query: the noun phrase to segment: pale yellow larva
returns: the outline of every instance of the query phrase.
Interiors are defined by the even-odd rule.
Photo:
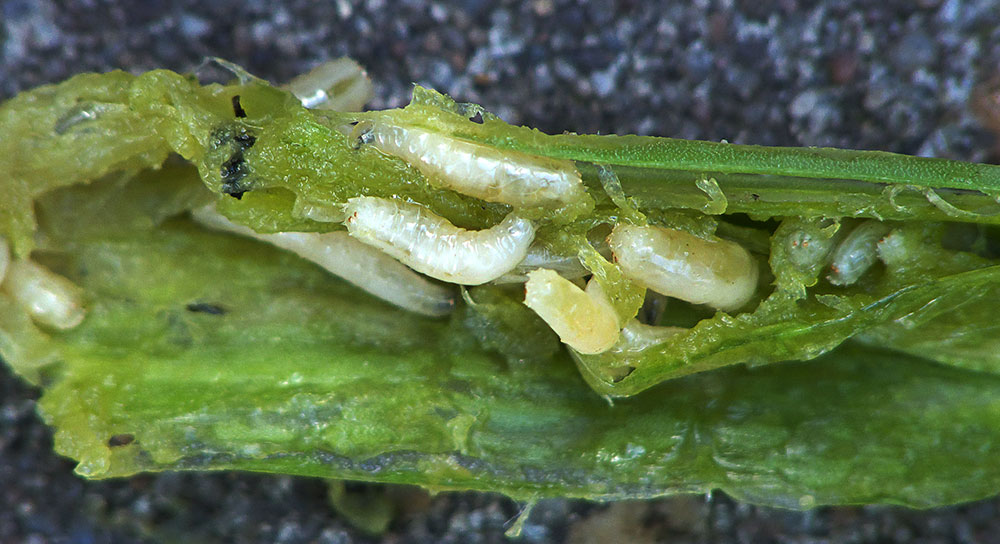
[[[551,269],[539,269],[529,273],[525,288],[525,304],[541,317],[559,337],[562,342],[581,354],[598,354],[612,348],[618,340],[620,328],[615,310],[609,303],[595,280],[591,280],[586,291]]]
[[[406,127],[383,120],[360,123],[355,131],[362,141],[373,145],[384,153],[401,158],[417,168],[432,184],[484,200],[519,207],[539,207],[556,208],[586,199],[586,193],[579,173],[570,161],[546,158],[509,150],[501,150],[416,127]]]
[[[613,229],[608,241],[617,262],[627,277],[656,292],[693,303],[704,304],[725,311],[738,309],[749,301],[756,289],[758,274],[757,264],[749,253],[738,244],[720,239],[708,240],[693,235],[684,231],[655,226],[643,226],[620,224]]]
[[[13,260],[8,266],[2,287],[37,323],[62,330],[73,329],[84,319],[86,313],[83,307],[81,289],[66,278],[55,273],[27,258]]]
[[[491,281],[510,271],[523,260],[534,238],[535,228],[529,220],[510,214],[500,223],[488,229],[476,231],[459,228],[421,205],[374,197],[356,197],[348,200],[346,207],[348,232],[357,239],[381,250],[421,273],[447,282],[468,285],[477,285]]]
[[[295,232],[284,232],[268,234],[257,233],[248,227],[236,224],[220,214],[211,205],[194,211],[193,216],[199,223],[214,229],[238,234],[266,242],[292,252],[369,293],[401,308],[419,314],[431,316],[447,315],[454,308],[456,296],[455,289],[434,282],[417,273],[383,252],[353,238],[346,232],[313,233]]]

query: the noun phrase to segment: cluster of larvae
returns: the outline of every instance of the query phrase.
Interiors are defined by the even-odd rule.
[[[783,238],[785,249],[792,265],[802,271],[813,271],[818,272],[824,268],[828,269],[827,280],[834,286],[845,286],[854,284],[880,260],[888,265],[900,260],[899,247],[903,242],[904,234],[881,221],[871,219],[860,222],[848,229],[836,228],[831,220],[825,227],[815,225],[793,231]]]
[[[525,282],[525,304],[539,315],[569,347],[582,354],[638,352],[683,331],[675,327],[658,327],[618,315],[596,277],[582,283],[588,272],[577,257],[556,256],[535,241],[536,223],[517,214],[518,208],[556,208],[587,197],[582,180],[572,162],[495,149],[413,127],[404,127],[383,120],[362,122],[350,130],[360,145],[372,145],[384,153],[407,161],[437,186],[487,201],[510,205],[514,210],[495,226],[477,232],[459,228],[419,204],[375,197],[349,198],[340,215],[347,230],[327,233],[282,232],[264,235],[230,221],[211,205],[192,211],[194,219],[207,227],[254,238],[293,252],[375,296],[404,309],[426,316],[446,316],[456,305],[456,291],[451,285]],[[759,278],[756,260],[740,244],[716,238],[705,239],[677,229],[621,222],[613,227],[605,244],[626,278],[656,293],[729,312],[739,309],[754,296]],[[8,243],[0,236],[0,289],[21,305],[38,324],[62,330],[76,327],[85,316],[79,287],[28,258],[11,261]],[[350,59],[335,60],[287,84],[307,108],[360,109],[371,96],[372,86],[362,68]],[[889,232],[883,224],[873,221],[861,224],[836,247],[792,238],[793,259],[818,257],[831,261],[831,284],[851,284],[876,260],[874,245]]]
[[[490,202],[510,205],[514,210],[493,227],[477,231],[461,229],[419,204],[375,197],[356,197],[345,202],[341,217],[348,232],[259,234],[229,221],[210,206],[194,212],[195,219],[208,227],[249,236],[294,252],[368,292],[409,311],[430,316],[449,314],[455,303],[455,290],[445,284],[475,285],[525,281],[525,304],[539,315],[569,347],[588,355],[662,339],[677,332],[674,328],[644,326],[633,317],[622,322],[595,278],[582,287],[578,283],[588,272],[576,257],[555,256],[534,242],[537,224],[516,211],[525,208],[557,208],[587,198],[581,177],[571,162],[488,148],[483,145],[379,119],[359,123],[350,132],[358,145],[367,145],[412,164],[431,184]],[[657,293],[727,311],[739,309],[754,295],[759,270],[753,257],[739,244],[719,239],[703,239],[683,231],[654,226],[619,223],[605,240],[625,277]]]
[[[369,293],[406,310],[428,316],[445,316],[453,310],[458,295],[452,285],[525,282],[525,304],[545,320],[565,343],[581,353],[594,354],[612,349],[631,349],[675,335],[677,328],[647,326],[632,318],[623,324],[596,280],[579,284],[589,272],[577,258],[554,255],[535,241],[537,224],[517,214],[517,208],[557,208],[587,198],[582,179],[571,162],[503,151],[422,129],[379,120],[342,128],[360,145],[368,145],[411,164],[436,186],[490,202],[509,205],[515,210],[492,228],[476,231],[459,228],[419,204],[375,197],[350,198],[339,212],[328,214],[342,219],[347,231],[323,233],[283,232],[264,235],[230,221],[211,205],[192,212],[195,220],[210,228],[251,237],[295,253]],[[731,311],[751,299],[757,284],[757,265],[749,253],[737,244],[717,239],[706,240],[682,231],[650,226],[619,224],[607,239],[608,246],[627,277],[664,295]],[[309,108],[359,109],[371,87],[361,67],[346,59],[340,59],[293,80],[286,86]],[[343,104],[341,89],[347,89],[351,104]]]

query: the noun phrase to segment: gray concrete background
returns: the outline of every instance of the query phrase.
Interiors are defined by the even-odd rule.
[[[376,84],[375,108],[404,105],[412,82],[433,87],[464,101],[479,102],[509,121],[552,131],[651,134],[774,145],[830,145],[995,162],[995,138],[979,124],[969,102],[976,84],[1000,75],[1000,6],[996,1],[918,0],[891,2],[762,0],[673,2],[536,0],[531,2],[319,1],[0,0],[0,98],[80,72],[118,68],[137,71],[161,67],[187,71],[207,55],[226,57],[273,81],[283,81],[327,58],[350,55],[365,65]],[[51,453],[51,433],[33,413],[36,394],[4,370],[0,371],[0,542],[390,542],[503,542],[504,525],[519,507],[502,497],[480,494],[445,494],[431,499],[411,492],[392,491],[413,504],[381,538],[366,538],[328,508],[322,481],[242,474],[170,474],[107,482],[84,482],[71,475],[72,463]],[[998,500],[920,512],[887,507],[825,508],[803,513],[756,508],[718,494],[607,507],[576,501],[549,501],[537,506],[525,529],[526,542],[559,542],[587,537],[597,542],[603,530],[648,541],[691,542],[1000,542]]]

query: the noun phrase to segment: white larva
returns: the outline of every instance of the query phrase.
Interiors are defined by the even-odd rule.
[[[111,114],[124,114],[128,113],[128,107],[123,104],[96,102],[91,102],[87,101],[75,105],[67,110],[56,122],[53,129],[56,134],[61,135],[66,133],[77,126]]]
[[[562,342],[581,354],[597,354],[611,349],[618,340],[620,329],[616,313],[601,291],[596,281],[591,280],[585,291],[553,270],[539,269],[528,274],[528,280],[525,285],[525,304],[543,319],[559,337]]]
[[[374,87],[365,70],[357,62],[345,57],[321,64],[307,73],[297,76],[286,84],[285,88],[292,92],[306,108],[342,111],[360,111],[373,96]]]
[[[785,240],[785,251],[793,265],[802,271],[822,269],[834,247],[834,237],[811,225],[807,225],[791,233]]]
[[[355,128],[361,141],[370,143],[385,153],[403,159],[415,167],[433,184],[484,200],[520,207],[558,207],[586,199],[586,193],[579,173],[570,161],[535,156],[515,151],[495,149],[484,145],[414,127],[404,127],[381,120],[373,122],[361,123]]]
[[[47,326],[62,330],[66,330],[76,327],[85,317],[80,289],[69,280],[28,259],[16,259],[9,263],[3,283],[2,288],[25,309],[34,321]]]
[[[510,271],[523,260],[534,238],[535,228],[529,220],[510,214],[500,223],[488,229],[475,231],[459,228],[420,205],[373,197],[356,197],[348,200],[346,207],[348,232],[357,239],[381,250],[417,271],[442,281],[467,285],[477,285],[491,281]]]
[[[895,229],[882,237],[877,244],[877,251],[879,259],[891,269],[900,267],[911,261],[916,253],[912,245],[920,243],[918,238],[913,237],[913,232],[901,229]]]
[[[451,312],[455,304],[455,293],[453,289],[429,280],[382,252],[353,238],[346,232],[313,233],[291,232],[260,234],[247,227],[236,224],[217,212],[212,205],[194,211],[193,216],[200,223],[211,228],[243,235],[263,241],[292,252],[369,293],[401,308],[419,314],[431,316],[442,316]]]
[[[10,252],[8,244],[5,237],[0,236],[0,285],[2,285],[10,259]]]
[[[877,220],[868,220],[855,227],[834,250],[831,257],[830,272],[827,279],[834,285],[843,286],[853,284],[875,263],[878,257],[876,249],[878,243],[884,236],[890,232],[891,228]]]
[[[739,244],[719,239],[707,240],[683,231],[661,227],[617,224],[608,240],[616,260],[626,276],[643,286],[661,294],[698,304],[705,304],[724,311],[736,310],[748,302],[756,290],[758,275],[757,265],[752,256]]]

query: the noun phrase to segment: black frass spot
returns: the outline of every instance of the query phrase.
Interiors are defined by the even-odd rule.
[[[240,95],[234,95],[231,100],[232,104],[233,111],[236,118],[247,118],[247,113],[243,108],[240,102]]]
[[[135,438],[133,434],[126,433],[112,435],[108,440],[107,445],[112,448],[125,446],[134,442]]]
[[[250,169],[247,163],[244,152],[256,143],[256,137],[248,131],[246,127],[235,125],[218,128],[213,134],[213,151],[226,158],[220,163],[221,192],[241,200],[243,194],[250,189],[249,184],[245,182],[245,178],[250,174]],[[238,102],[234,100],[234,108]]]
[[[221,165],[220,172],[222,179],[222,192],[240,200],[243,194],[249,189],[241,183],[247,176],[249,171],[242,149],[239,149]]]
[[[222,307],[218,305],[206,303],[191,303],[186,305],[186,310],[195,313],[204,313],[212,315],[223,315],[228,312]]]
[[[249,133],[244,129],[234,136],[233,141],[237,143],[244,150],[249,148],[253,146],[256,141],[256,137]]]

